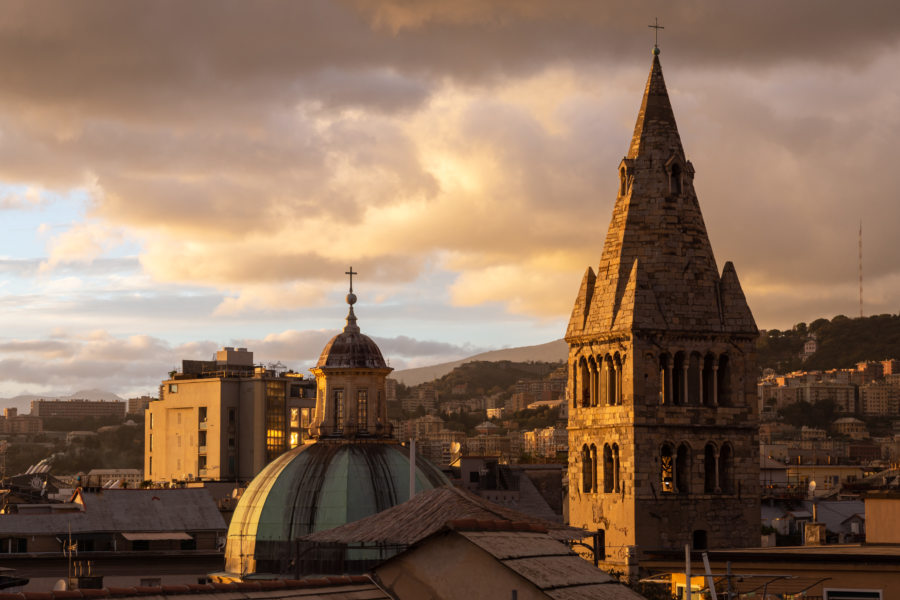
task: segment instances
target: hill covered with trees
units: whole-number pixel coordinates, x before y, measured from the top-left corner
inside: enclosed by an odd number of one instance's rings
[[[885,314],[853,319],[840,314],[830,320],[821,318],[809,323],[798,323],[790,330],[783,331],[774,329],[763,332],[758,341],[758,365],[761,370],[769,368],[781,373],[799,370],[825,370],[835,368],[849,368],[862,361],[877,361],[893,358],[900,358],[900,315]],[[805,343],[812,336],[816,336],[817,351],[804,362],[799,357]]]

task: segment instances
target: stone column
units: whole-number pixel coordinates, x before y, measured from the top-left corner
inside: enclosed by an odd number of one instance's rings
[[[619,468],[619,453],[616,449],[612,449],[613,463],[614,491],[618,493],[620,491]]]
[[[614,404],[618,405],[622,405],[622,394],[623,384],[622,380],[623,370],[623,366],[620,361],[620,363],[615,364],[616,372],[616,394]]]
[[[689,404],[689,380],[689,358],[683,361],[682,369],[683,375],[683,404]]]
[[[704,403],[703,389],[704,387],[704,369],[703,360],[701,359],[698,365],[699,372],[698,379],[699,397],[698,395],[699,404],[702,406]]]
[[[666,368],[665,370],[666,374],[666,404],[672,404],[674,400],[672,391],[673,379],[672,373],[674,365],[674,361],[672,357],[668,357]]]
[[[718,360],[716,359],[713,364],[712,369],[713,369],[712,378],[712,390],[713,406],[718,406],[718,378],[717,374],[718,370]]]
[[[672,453],[671,459],[672,469],[672,493],[677,494],[679,493],[678,486],[677,453],[677,448],[673,448]]]
[[[715,475],[714,489],[717,494],[723,492],[720,486],[719,467],[719,456],[718,452],[714,455]]]

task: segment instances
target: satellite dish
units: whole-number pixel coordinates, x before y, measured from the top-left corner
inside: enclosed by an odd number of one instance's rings
[[[811,480],[808,487],[809,495],[814,497],[817,484],[816,484],[815,480]]]

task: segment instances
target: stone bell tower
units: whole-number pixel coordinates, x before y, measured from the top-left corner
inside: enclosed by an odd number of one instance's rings
[[[658,549],[747,547],[760,545],[760,492],[755,347],[758,331],[731,262],[718,271],[694,188],[694,167],[685,157],[656,49],[628,153],[618,166],[618,191],[598,270],[588,268],[579,289],[565,338],[568,343],[569,523],[596,532],[605,543],[605,564],[632,574],[643,551]]]

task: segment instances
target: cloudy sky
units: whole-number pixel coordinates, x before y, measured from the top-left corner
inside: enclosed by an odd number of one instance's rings
[[[398,368],[452,360],[485,349],[541,343],[561,337],[584,269],[598,262],[615,195],[616,166],[627,150],[649,66],[654,33],[646,26],[659,16],[664,73],[719,266],[733,260],[760,328],[782,328],[815,318],[858,314],[857,231],[863,221],[866,314],[897,312],[900,278],[898,259],[900,99],[900,7],[896,2],[756,1],[446,1],[164,2],[49,2],[0,2],[0,394],[64,393],[95,386],[127,395],[148,392],[183,358],[207,358],[222,345],[248,345],[258,358],[306,370],[345,317],[346,269],[355,267],[360,324]]]

